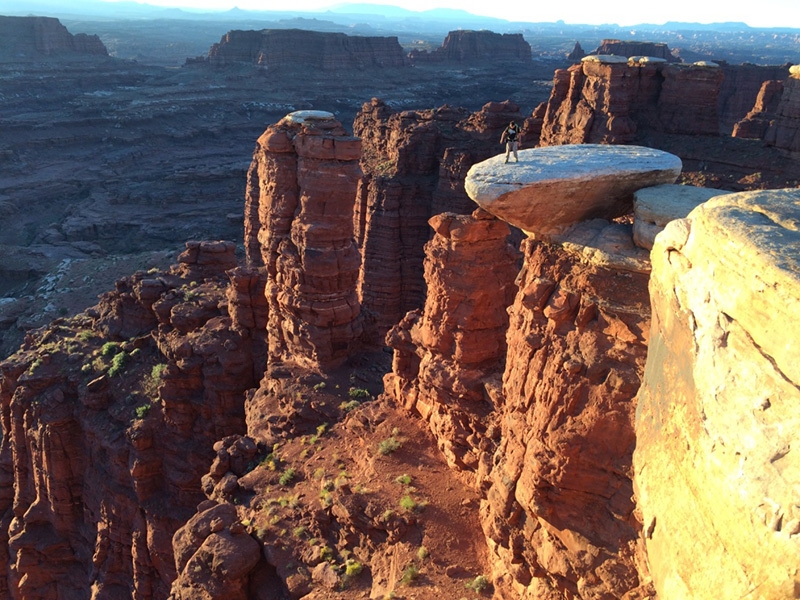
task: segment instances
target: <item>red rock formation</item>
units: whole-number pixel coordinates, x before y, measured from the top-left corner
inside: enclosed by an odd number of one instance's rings
[[[752,139],[763,139],[770,125],[774,121],[780,102],[784,87],[783,81],[765,81],[762,85],[752,110],[740,121],[735,124],[732,134],[733,137]]]
[[[519,290],[509,314],[508,350],[503,381],[503,404],[498,409],[499,443],[489,480],[491,484],[482,507],[482,522],[495,563],[496,583],[511,597],[564,598],[620,597],[640,586],[635,565],[637,523],[633,516],[631,457],[635,440],[633,425],[636,394],[644,365],[649,317],[646,274],[595,265],[571,255],[559,246],[527,240],[523,244],[525,266],[517,279]]]
[[[717,106],[717,96],[723,75],[719,68],[698,66],[672,65],[650,62],[627,63],[607,62],[601,57],[592,60],[588,57],[580,64],[555,73],[553,90],[545,108],[539,144],[543,146],[572,143],[631,143],[648,130],[680,134],[717,135],[719,130]]]
[[[730,132],[738,121],[744,119],[753,109],[764,83],[771,80],[785,80],[788,76],[788,65],[778,66],[765,66],[748,64],[736,65],[730,65],[721,61],[720,65],[724,75],[719,93],[718,107],[721,129],[724,133]]]
[[[203,498],[199,482],[212,457],[210,449],[215,440],[244,429],[244,390],[253,387],[263,368],[253,364],[252,331],[234,331],[225,313],[225,275],[206,270],[206,282],[197,283],[182,277],[180,271],[203,262],[205,244],[199,244],[183,255],[184,266],[168,273],[138,274],[117,284],[117,290],[106,295],[96,309],[31,334],[21,350],[0,365],[0,418],[4,430],[0,451],[2,547],[0,567],[0,596],[18,599],[93,597],[165,598],[176,574],[170,539]],[[103,331],[124,337],[114,344],[104,343]]]
[[[574,62],[580,62],[581,59],[587,55],[578,41],[576,41],[575,45],[572,51],[567,55],[567,59]]]
[[[361,69],[368,68],[394,68],[408,66],[408,61],[396,37],[377,37],[349,36],[342,33],[320,32],[292,29],[249,31],[234,30],[227,33],[209,51],[207,60],[210,65],[219,66],[235,63],[251,63],[271,69],[285,67],[309,68],[323,70]]]
[[[468,214],[475,208],[463,189],[464,176],[472,165],[502,151],[499,141],[502,130],[512,119],[521,120],[518,106],[510,102],[490,103],[471,116],[464,110],[444,106],[436,110],[395,112],[379,99],[364,105],[354,124],[354,132],[363,140],[362,167],[364,175],[359,185],[355,211],[356,235],[362,253],[362,270],[359,282],[360,300],[371,321],[371,339],[377,341],[410,310],[421,307],[426,296],[421,267],[424,255],[423,246],[430,236],[428,221],[432,214],[447,211]]]
[[[522,34],[501,34],[485,30],[478,31],[464,30],[450,31],[441,46],[430,53],[426,50],[412,50],[409,54],[412,63],[422,64],[427,63],[445,63],[468,64],[500,62],[531,62],[532,57],[530,44],[524,39]]]
[[[16,57],[54,56],[65,54],[86,54],[100,56],[108,56],[107,50],[97,35],[78,34],[73,35],[62,25],[58,19],[49,17],[20,17],[0,16],[0,55],[12,55]]]
[[[616,55],[625,57],[642,56],[660,58],[670,62],[682,62],[672,54],[666,43],[659,43],[642,41],[630,40],[603,39],[600,45],[593,54],[604,55]]]
[[[770,125],[764,137],[765,142],[776,147],[794,152],[800,150],[800,67],[793,66],[791,75],[784,83],[784,89],[780,101],[776,110],[775,119]]]
[[[294,361],[310,366],[331,364],[347,357],[351,346],[361,335],[360,305],[355,292],[361,258],[353,239],[353,207],[359,175],[360,141],[348,135],[330,113],[303,111],[289,115],[260,136],[248,177],[246,243],[249,262],[266,266],[267,280],[269,353],[271,362]]]
[[[436,234],[426,246],[425,275],[428,290],[424,309],[409,312],[387,335],[387,344],[395,350],[392,374],[385,375],[384,382],[387,393],[397,404],[417,413],[429,424],[445,457],[453,469],[469,471],[471,483],[479,467],[480,455],[488,461],[489,454],[478,455],[473,450],[478,447],[485,451],[495,443],[487,436],[488,416],[494,409],[492,400],[485,388],[487,379],[493,375],[499,380],[506,348],[505,337],[508,320],[506,312],[515,292],[514,280],[518,272],[517,253],[508,242],[509,226],[478,208],[471,216],[441,213],[429,221]],[[488,462],[482,466],[484,477],[488,468]]]

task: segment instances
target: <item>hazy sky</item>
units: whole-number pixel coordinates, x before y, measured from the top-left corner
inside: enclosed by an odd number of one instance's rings
[[[732,0],[621,0],[461,0],[360,0],[367,3],[394,5],[417,11],[438,7],[463,9],[474,14],[496,17],[516,21],[552,21],[563,20],[568,23],[616,23],[622,25],[641,23],[663,23],[667,21],[698,22],[704,23],[730,21],[742,21],[754,27],[789,27],[800,28],[800,0],[759,0],[755,2]],[[297,9],[320,10],[341,3],[334,0],[293,0],[289,2],[274,0],[144,0],[144,3],[165,6],[193,7],[205,9],[227,9],[237,6],[242,9],[265,10]]]

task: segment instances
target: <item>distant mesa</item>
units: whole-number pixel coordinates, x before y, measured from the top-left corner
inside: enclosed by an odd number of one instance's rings
[[[207,63],[213,66],[223,66],[242,63],[253,64],[270,69],[285,67],[304,67],[325,71],[372,68],[400,68],[409,66],[409,61],[396,37],[380,37],[350,36],[342,33],[328,32],[319,32],[297,29],[266,29],[258,31],[232,30],[225,34],[220,41],[212,46],[207,57],[187,60],[187,64]]]
[[[107,49],[97,35],[78,34],[72,35],[57,18],[43,17],[24,17],[0,16],[0,59],[20,59],[67,55],[83,55],[108,56]]]
[[[505,164],[502,154],[472,166],[469,171],[465,183],[466,192],[481,208],[501,219],[527,232],[540,233],[556,233],[564,228],[584,220],[595,218],[612,219],[631,211],[634,192],[645,187],[674,182],[680,174],[683,165],[678,157],[669,153],[640,146],[618,146],[594,144],[543,147],[519,152],[520,163]]]
[[[412,64],[439,63],[456,63],[532,62],[532,52],[530,44],[524,39],[522,34],[501,34],[485,30],[476,31],[466,30],[450,31],[441,47],[429,52],[425,50],[413,50],[408,54]]]

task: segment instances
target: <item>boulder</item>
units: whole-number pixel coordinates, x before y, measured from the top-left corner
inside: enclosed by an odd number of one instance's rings
[[[634,193],[634,214],[633,239],[637,246],[648,249],[652,249],[655,236],[663,230],[667,223],[673,220],[687,216],[694,208],[713,197],[721,195],[719,190],[686,185],[668,184],[640,189]]]
[[[800,515],[797,482],[800,477],[800,455],[793,447],[800,420],[797,409],[800,398],[800,343],[794,334],[800,309],[800,189],[786,189],[733,194],[713,198],[692,211],[687,218],[670,222],[653,246],[651,287],[652,323],[645,376],[637,397],[635,469],[636,493],[643,520],[649,566],[659,598],[795,598],[800,585]]]
[[[672,154],[640,146],[618,146],[585,144],[547,147],[519,151],[520,163],[505,164],[502,154],[472,166],[468,173],[465,188],[470,197],[486,211],[528,232],[543,233],[555,233],[572,224],[592,218],[613,218],[626,214],[632,208],[632,193],[644,187],[675,182],[681,170],[681,160]]]

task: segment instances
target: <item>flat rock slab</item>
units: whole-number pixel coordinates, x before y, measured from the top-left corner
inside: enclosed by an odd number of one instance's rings
[[[715,189],[684,185],[665,184],[637,190],[634,194],[634,218],[633,235],[635,244],[641,248],[652,249],[655,236],[663,230],[667,223],[673,220],[686,217],[693,209],[713,197],[728,193]]]
[[[466,193],[484,210],[509,223],[531,233],[556,233],[575,223],[594,218],[612,219],[630,212],[633,204],[633,193],[641,188],[674,182],[681,173],[682,161],[675,155],[646,147],[590,144],[554,146],[519,151],[519,163],[506,163],[503,154],[474,165],[468,172],[465,183]]]

